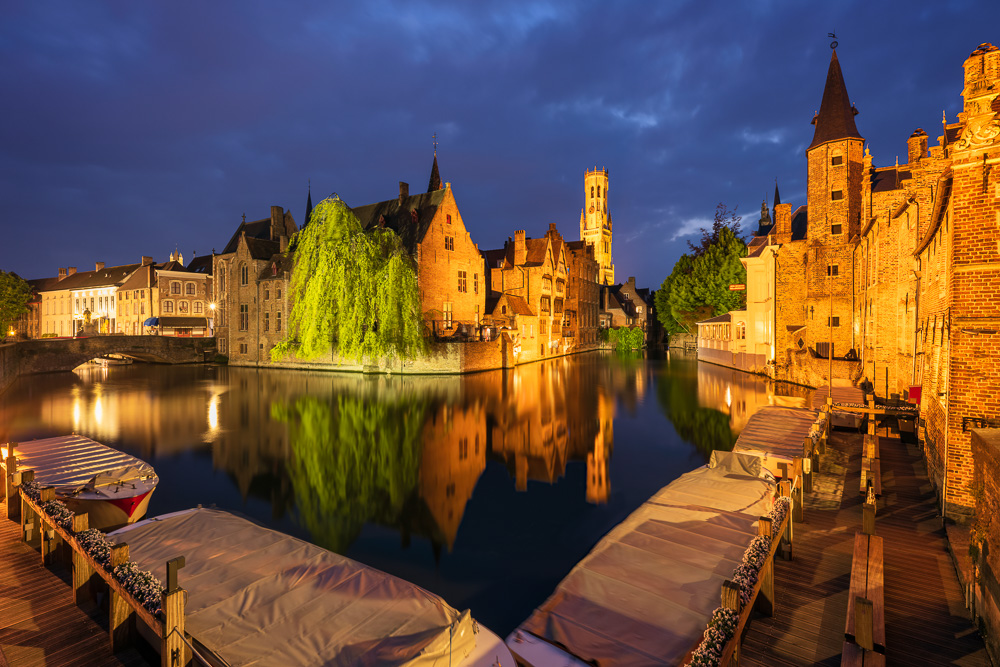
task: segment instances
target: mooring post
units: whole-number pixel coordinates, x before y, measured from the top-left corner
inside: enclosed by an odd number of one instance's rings
[[[765,616],[774,616],[774,564],[773,557],[769,555],[762,567],[759,575],[760,587],[757,600],[757,610]],[[767,538],[769,547],[773,544],[773,525],[771,519],[761,516],[758,523],[758,535]]]
[[[184,640],[185,626],[185,620],[184,616],[187,592],[178,586],[177,571],[185,565],[185,558],[182,556],[169,560],[166,565],[167,573],[167,588],[163,591],[161,604],[164,616],[164,625],[160,651],[162,667],[183,667],[191,660],[190,650]]]
[[[34,513],[27,504],[27,500],[22,497],[18,503],[21,507],[19,514],[20,514],[22,541],[30,544],[33,540],[34,522]],[[29,470],[21,473],[21,485],[33,481],[34,477],[34,470]]]
[[[781,548],[784,560],[791,560],[793,551],[793,522],[790,515],[785,522],[785,528],[782,537],[782,543]],[[780,497],[786,497],[791,498],[791,493],[790,482],[787,480],[782,480],[779,484]]]
[[[13,454],[13,449],[16,443],[8,443],[7,448],[8,454],[5,459],[5,496],[7,504],[7,518],[11,520],[16,520],[19,514],[20,504],[15,483],[15,476],[17,473],[17,458]]]
[[[90,582],[94,572],[93,568],[84,556],[81,548],[72,548],[72,582],[74,603],[80,605],[92,598],[90,587]],[[84,513],[74,515],[72,530],[77,535],[89,529],[89,515]]]
[[[52,526],[54,522],[51,518],[44,516],[44,512],[38,516],[38,520],[40,539],[40,553],[43,566],[51,563],[51,555],[58,539]],[[39,504],[41,504],[55,499],[55,490],[52,486],[41,488],[40,493]]]
[[[803,489],[805,493],[812,493],[812,462],[815,451],[813,448],[812,438],[807,436],[804,445],[804,451],[805,455],[802,459],[803,483]]]
[[[721,606],[734,611],[739,616],[742,611],[742,602],[740,596],[740,589],[738,585],[731,580],[727,580],[722,584],[721,597]],[[735,644],[730,665],[739,665],[740,648],[741,638],[738,631],[731,641]]]
[[[796,459],[794,467],[793,480],[797,479],[798,483],[793,485],[792,491],[793,519],[796,522],[804,522],[803,491],[803,478],[802,469],[803,471],[802,459]]]
[[[120,595],[115,591],[114,587],[109,586],[110,599],[109,612],[109,631],[111,647],[113,653],[131,645],[135,623],[135,613],[130,604]],[[112,571],[119,565],[129,562],[129,548],[126,542],[112,546],[111,551],[111,567]]]

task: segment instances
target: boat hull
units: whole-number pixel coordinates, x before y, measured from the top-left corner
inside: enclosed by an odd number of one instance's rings
[[[67,505],[68,509],[77,514],[86,513],[88,517],[88,524],[90,528],[96,528],[105,532],[117,529],[140,520],[147,514],[149,501],[153,492],[153,488],[141,494],[113,500],[96,498],[64,497],[57,497]]]

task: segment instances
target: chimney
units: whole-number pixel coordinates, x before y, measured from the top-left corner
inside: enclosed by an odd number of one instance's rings
[[[270,240],[275,241],[279,240],[280,235],[284,233],[284,212],[282,206],[271,206],[270,213]]]
[[[141,264],[142,266],[151,265],[154,263],[152,257],[148,256],[141,256]]]
[[[59,268],[58,272],[59,280],[65,279],[67,276],[67,269],[65,268]]]
[[[922,128],[918,128],[909,138],[907,142],[908,148],[908,161],[910,165],[916,165],[920,159],[927,156],[928,152],[928,138],[926,133]]]
[[[279,238],[279,252],[283,253],[286,252],[288,244],[288,239],[287,235],[282,234]]]
[[[523,265],[526,261],[526,234],[525,230],[516,230],[514,238],[514,265]]]
[[[408,188],[408,183],[400,181],[399,184],[399,202],[401,206],[405,199],[409,197]]]
[[[95,271],[99,271],[103,270],[105,266],[105,262],[96,262],[95,265]]]
[[[77,271],[77,267],[68,267],[67,270],[67,275],[74,275]]]
[[[775,221],[774,230],[777,236],[776,241],[779,244],[787,243],[791,241],[791,203],[783,203],[775,206]]]

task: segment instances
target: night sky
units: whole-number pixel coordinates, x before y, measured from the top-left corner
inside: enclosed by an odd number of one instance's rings
[[[245,212],[248,220],[265,218],[271,205],[281,205],[302,225],[309,178],[314,204],[335,191],[351,206],[395,198],[400,179],[418,193],[427,188],[436,132],[442,180],[451,182],[463,219],[482,250],[500,246],[518,228],[538,238],[553,221],[568,240],[578,239],[584,170],[598,166],[610,169],[616,277],[656,288],[719,201],[736,208],[755,227],[763,197],[771,198],[777,177],[784,203],[804,204],[805,150],[810,141],[830,58],[828,31],[836,31],[845,81],[878,167],[906,161],[906,138],[921,126],[936,146],[943,110],[952,123],[961,108],[962,62],[983,41],[1000,44],[1000,2],[738,1],[590,2],[300,2],[57,2],[9,0],[0,13],[0,85],[4,99],[0,127],[0,195],[3,206],[0,267],[31,279],[54,275],[59,267],[134,263],[144,254],[163,262],[177,245],[186,259],[223,248]]]

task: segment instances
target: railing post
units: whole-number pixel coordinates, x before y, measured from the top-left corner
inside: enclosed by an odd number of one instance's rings
[[[110,600],[109,611],[109,629],[111,648],[113,653],[131,645],[135,623],[135,613],[130,604],[109,585]],[[123,543],[111,547],[111,570],[113,571],[115,567],[129,561],[129,548],[127,544]]]
[[[15,476],[17,472],[17,459],[13,454],[13,447],[15,443],[8,443],[8,455],[5,459],[5,496],[7,500],[7,518],[11,520],[17,519],[19,515],[20,505],[17,490],[15,483]]]
[[[794,466],[794,471],[792,477],[793,482],[792,495],[792,508],[793,520],[796,522],[804,522],[803,491],[802,459],[796,459]],[[798,479],[798,484],[794,484],[794,479]]]
[[[862,532],[867,535],[875,535],[875,525],[876,505],[874,501],[872,489],[869,486],[869,501],[863,504],[863,519]]]
[[[785,522],[785,528],[782,537],[782,542],[781,549],[784,560],[791,560],[793,551],[793,522],[790,515]],[[780,497],[791,497],[791,491],[790,482],[786,479],[779,482],[779,489]]]
[[[742,604],[740,596],[740,589],[738,585],[730,580],[726,580],[722,585],[721,596],[721,607],[733,610],[739,616],[742,610]],[[741,638],[738,633],[731,639],[734,643],[734,648],[730,665],[738,665],[739,662]],[[721,667],[729,667],[729,665],[725,665]]]
[[[757,600],[757,610],[765,616],[774,616],[774,558],[769,554],[759,573],[760,588]],[[758,523],[758,535],[766,537],[770,548],[773,543],[773,525],[771,519],[764,517],[760,517]]]
[[[803,478],[803,489],[804,493],[812,493],[813,480],[812,479],[812,462],[815,455],[815,451],[811,437],[807,436],[804,445],[804,456],[802,460]]]
[[[28,506],[25,499],[21,497],[19,503],[21,506],[20,517],[22,541],[30,544],[33,540],[33,533],[35,525],[35,519],[33,510]],[[21,473],[21,485],[33,481],[34,475],[34,470],[29,470]],[[20,496],[20,487],[18,496]]]
[[[82,553],[82,549],[74,548],[72,552],[72,580],[74,603],[79,605],[91,599],[90,581],[94,574],[94,570]],[[87,530],[89,526],[89,514],[83,513],[74,515],[72,529],[77,535]]]
[[[182,667],[188,664],[191,658],[190,652],[184,640],[185,632],[185,620],[184,616],[187,593],[184,589],[179,587],[177,583],[177,571],[186,564],[183,556],[167,561],[167,586],[162,595],[161,604],[164,616],[164,623],[160,654],[162,667]]]
[[[55,522],[49,517],[44,516],[44,512],[38,516],[38,520],[40,539],[40,553],[43,566],[51,563],[51,555],[58,540],[54,528],[49,526]],[[54,487],[45,487],[40,490],[39,504],[41,504],[55,499],[55,491]]]

